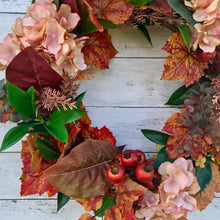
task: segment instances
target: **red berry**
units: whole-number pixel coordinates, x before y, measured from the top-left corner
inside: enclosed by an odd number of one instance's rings
[[[151,165],[149,165],[145,162],[146,163],[142,163],[137,166],[135,170],[135,175],[137,179],[141,182],[145,183],[145,182],[150,180],[152,179],[154,175],[154,171]]]
[[[109,166],[107,170],[107,174],[106,172],[107,177],[109,180],[110,181],[114,183],[120,183],[123,179],[125,175],[125,171],[124,167],[118,164],[113,164]]]
[[[159,176],[158,172],[154,172],[153,178],[150,180],[145,182],[144,184],[145,184],[147,188],[151,189],[155,189],[159,187],[157,186],[159,186],[161,182],[160,175]]]
[[[204,52],[203,50],[199,50],[197,53],[198,57],[200,61],[205,62],[209,61],[209,59],[215,57],[216,55],[216,51],[209,53],[211,52]]]
[[[138,163],[138,156],[136,152],[132,150],[126,150],[122,153],[121,157],[122,163],[125,167],[135,167]]]
[[[119,154],[115,156],[112,161],[114,164],[118,164],[123,165],[122,162],[121,158],[121,154]]]
[[[138,164],[145,162],[146,158],[145,154],[143,154],[145,153],[140,150],[135,150],[136,154],[137,152],[138,158]]]

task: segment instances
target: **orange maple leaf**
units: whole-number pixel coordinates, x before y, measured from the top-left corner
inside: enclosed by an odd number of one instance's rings
[[[107,30],[102,31],[104,32],[95,32],[88,35],[90,39],[86,40],[86,44],[82,49],[86,62],[93,64],[96,68],[105,69],[109,68],[109,63],[110,59],[114,57],[118,52],[114,47],[111,41],[111,37],[108,33]]]
[[[171,134],[167,142],[166,149],[169,158],[173,158],[184,157],[192,156],[194,160],[197,160],[200,155],[206,155],[208,150],[210,146],[208,139],[203,135],[198,134],[200,133],[192,134],[190,132],[190,127],[186,127],[184,123],[185,119],[182,115],[188,112],[185,109],[180,111],[180,113],[175,113],[169,118],[165,124],[165,125],[162,130],[166,132]]]
[[[103,28],[97,20],[95,15],[97,15],[97,18],[101,18],[107,20],[108,20],[115,24],[122,24],[129,18],[133,11],[135,7],[135,6],[123,0],[101,0],[103,1],[95,0],[84,0],[84,2],[87,6],[90,13],[90,17],[92,22],[96,25],[99,31],[103,31]]]
[[[40,157],[38,163],[36,157],[34,161],[37,164],[33,165],[33,157],[30,151],[30,143],[27,142],[29,141],[22,141],[22,147],[21,156],[23,164],[21,182],[21,193],[20,191],[21,196],[31,195],[36,194],[42,195],[43,193],[47,192],[48,196],[52,196],[56,194],[57,190],[48,182],[43,174],[46,169],[53,165],[56,161],[57,160],[54,160],[44,159]],[[31,140],[31,138],[33,134],[29,136]]]
[[[102,204],[102,196],[96,196],[98,197],[94,197],[85,199],[77,198],[78,199],[74,199],[83,206],[87,212],[93,211],[98,209],[101,208]]]
[[[180,33],[174,33],[168,40],[165,45],[162,49],[166,51],[171,54],[166,59],[164,67],[164,71],[162,76],[161,79],[164,80],[184,80],[186,87],[198,80],[204,75],[204,69],[208,68],[208,62],[202,62],[200,61],[196,52],[190,52],[189,54],[188,50]]]
[[[215,196],[214,192],[219,193],[220,191],[220,173],[216,164],[212,163],[211,162],[212,177],[210,182],[206,188],[201,192],[203,193],[197,193],[195,197],[197,201],[197,206],[200,211],[201,211],[207,207],[211,202]]]
[[[80,220],[96,220],[96,218],[90,214],[88,213],[84,213],[84,215],[83,213],[79,219]]]
[[[184,124],[184,120],[185,120],[182,116],[183,113],[188,111],[185,109],[183,109],[179,112],[173,113],[171,117],[169,118],[168,119],[164,126],[162,130],[165,132],[166,132],[173,135],[181,135],[185,134],[188,130]]]
[[[105,214],[105,220],[116,220],[114,219],[121,220],[128,220],[126,219],[132,220],[136,220],[132,206],[133,206],[133,202],[137,200],[139,197],[141,195],[148,189],[140,185],[133,181],[126,175],[123,181],[119,183],[114,185],[115,188],[117,192],[117,196],[116,201],[117,206],[113,206],[112,208],[107,210]]]
[[[167,142],[166,149],[167,153],[169,157],[174,159],[180,157],[185,157],[192,156],[192,157],[194,160],[198,160],[199,156],[202,155],[206,155],[208,150],[210,147],[210,146],[205,140],[203,135],[197,134],[192,135],[190,134],[183,134],[185,135],[180,135],[170,136]]]

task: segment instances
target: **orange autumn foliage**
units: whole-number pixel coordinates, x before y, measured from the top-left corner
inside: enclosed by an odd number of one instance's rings
[[[51,160],[43,158],[42,157],[38,152],[40,150],[36,149],[34,152],[32,143],[36,139],[35,134],[30,134],[26,141],[22,141],[22,147],[21,156],[23,164],[22,172],[23,172],[21,179],[21,193],[20,191],[21,196],[23,196],[37,194],[41,195],[46,192],[47,193],[49,197],[54,195],[58,192],[57,191],[46,179],[43,173],[48,168],[53,165],[56,161],[57,160]]]
[[[115,24],[122,24],[129,18],[133,11],[135,7],[135,6],[123,0],[104,0],[100,1],[96,0],[84,0],[84,2],[87,6],[90,13],[90,18],[92,22],[96,25],[99,31],[103,31],[103,27],[100,24],[97,19],[98,18],[101,18],[105,20],[108,20]],[[98,15],[96,19],[95,15]]]
[[[89,38],[89,39],[86,40],[86,44],[83,48],[82,51],[84,55],[85,61],[92,64],[97,68],[101,69],[105,69],[109,68],[109,63],[110,59],[114,57],[118,52],[114,47],[111,41],[111,37],[108,33],[106,29],[102,32],[95,32],[88,34]]]
[[[164,80],[184,80],[186,87],[194,83],[194,82],[199,80],[204,74],[204,69],[208,68],[208,62],[202,62],[200,61],[196,52],[190,52],[189,54],[188,50],[180,33],[174,33],[168,40],[165,45],[162,49],[171,54],[166,59],[164,67],[164,71],[162,76],[161,79]]]
[[[192,156],[193,160],[197,160],[200,155],[206,155],[210,147],[209,140],[210,139],[207,139],[205,135],[200,135],[202,134],[196,133],[197,134],[190,133],[190,127],[186,127],[185,123],[184,125],[185,120],[183,116],[182,116],[186,110],[181,110],[180,113],[175,113],[169,118],[165,124],[165,125],[162,130],[170,134],[171,134],[167,142],[166,149],[168,156],[171,158],[185,157]]]

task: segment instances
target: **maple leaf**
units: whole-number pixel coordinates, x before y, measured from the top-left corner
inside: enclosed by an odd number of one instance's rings
[[[102,33],[98,32],[91,33],[88,35],[90,39],[86,40],[86,44],[82,49],[86,62],[93,64],[96,68],[105,69],[109,68],[109,60],[115,56],[118,52],[114,47],[111,41],[111,37],[108,33],[105,29]]]
[[[195,160],[197,160],[200,155],[206,155],[208,150],[210,147],[210,146],[205,140],[203,135],[197,134],[192,135],[190,134],[183,134],[185,135],[180,135],[170,136],[167,142],[166,149],[168,156],[173,159],[180,157],[184,157],[193,156],[191,157]]]
[[[103,28],[97,20],[95,15],[97,15],[97,18],[101,18],[107,20],[108,20],[115,24],[122,24],[129,18],[133,11],[135,7],[135,6],[123,0],[101,0],[103,1],[95,0],[84,0],[84,2],[87,6],[90,13],[90,17],[92,22],[96,25],[99,31],[103,31]]]
[[[162,76],[161,79],[164,80],[184,80],[186,87],[198,80],[204,75],[204,69],[208,68],[208,62],[202,62],[200,61],[196,52],[193,52],[189,53],[188,50],[180,33],[174,33],[168,40],[165,45],[162,49],[166,51],[171,54],[166,59],[164,67],[164,71]]]
[[[88,213],[84,213],[84,215],[83,213],[79,219],[80,220],[96,220],[96,218],[90,214]]]
[[[215,196],[214,192],[219,193],[220,191],[220,177],[218,167],[216,164],[212,163],[211,162],[212,177],[210,182],[206,188],[201,192],[203,193],[197,193],[195,197],[197,201],[197,206],[200,211],[201,211],[207,207],[211,202]]]
[[[36,157],[33,161],[33,151],[31,154],[30,148],[31,150],[32,146],[30,146],[31,141],[22,141],[22,147],[21,156],[23,164],[22,172],[23,172],[21,179],[22,183],[21,184],[21,193],[20,191],[21,196],[31,195],[36,194],[42,195],[43,193],[47,192],[48,196],[52,196],[56,194],[57,190],[48,182],[43,174],[46,169],[53,165],[56,161],[57,160],[50,160],[44,159],[40,157],[38,161]],[[33,135],[33,133],[30,137],[31,140]]]
[[[167,142],[166,149],[167,153],[169,157],[174,159],[180,157],[185,157],[192,156],[194,160],[197,160],[200,155],[206,155],[208,150],[210,146],[208,139],[204,135],[190,133],[190,127],[186,127],[185,123],[187,119],[182,115],[188,113],[187,110],[183,109],[178,113],[173,113],[171,117],[168,119],[163,128],[162,131],[164,131],[171,134]]]
[[[116,140],[115,137],[114,137],[112,132],[105,126],[104,126],[100,129],[96,128],[98,127],[92,128],[92,135],[91,133],[92,138],[95,138],[96,139],[105,141],[114,145],[116,144]]]
[[[166,132],[172,135],[181,135],[185,134],[188,130],[184,124],[184,120],[185,120],[182,116],[183,113],[188,111],[186,109],[182,109],[182,111],[181,109],[179,114],[179,112],[175,113],[174,112],[170,118],[169,117],[162,130],[162,131]]]
[[[102,205],[102,196],[96,196],[98,197],[94,197],[85,199],[80,199],[82,198],[74,199],[83,206],[87,212],[93,211],[99,209]]]
[[[117,196],[116,200],[117,206],[113,206],[112,208],[107,210],[105,214],[105,220],[116,220],[114,219],[121,220],[128,220],[126,219],[132,220],[136,220],[132,206],[133,206],[133,202],[137,200],[139,197],[141,195],[148,189],[140,185],[133,181],[126,175],[123,181],[119,183],[114,185],[115,188],[117,192]]]

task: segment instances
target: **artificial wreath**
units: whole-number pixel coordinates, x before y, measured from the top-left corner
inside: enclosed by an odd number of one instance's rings
[[[214,0],[86,0],[35,0],[27,9],[25,16],[17,19],[12,28],[13,33],[8,34],[0,45],[0,70],[6,70],[6,83],[3,79],[0,85],[1,91],[0,114],[2,124],[9,120],[18,123],[15,127],[9,130],[3,140],[0,151],[7,150],[27,134],[26,140],[22,142],[21,156],[23,164],[21,180],[21,196],[46,193],[50,196],[58,195],[58,210],[69,201],[71,197],[84,206],[87,212],[81,216],[80,220],[90,220],[105,216],[105,220],[120,219],[132,220],[145,218],[156,219],[187,219],[187,212],[205,209],[214,197],[214,192],[220,192],[220,178],[219,174],[220,156],[220,68],[220,0]],[[162,132],[146,129],[141,130],[144,136],[157,144],[158,153],[148,160],[141,150],[124,150],[124,146],[116,147],[116,139],[106,126],[100,129],[91,125],[91,121],[82,103],[85,93],[76,94],[82,80],[91,77],[90,70],[91,66],[102,69],[109,68],[109,61],[117,52],[112,43],[107,30],[125,25],[141,30],[151,44],[151,39],[147,27],[151,25],[168,27],[174,32],[162,49],[171,54],[166,58],[162,80],[183,80],[185,85],[174,92],[166,104],[171,105],[179,105],[185,108],[170,116],[164,126]]]

